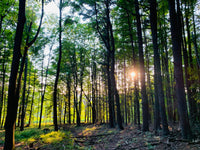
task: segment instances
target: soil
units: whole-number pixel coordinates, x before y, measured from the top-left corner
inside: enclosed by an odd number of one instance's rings
[[[86,149],[105,150],[132,150],[136,149],[141,150],[145,150],[149,149],[156,150],[164,150],[162,149],[169,150],[199,150],[200,148],[200,140],[198,139],[192,141],[184,140],[181,137],[180,131],[178,130],[172,129],[174,130],[170,132],[170,135],[166,136],[165,137],[161,135],[161,131],[155,135],[156,134],[152,132],[154,131],[148,132],[143,132],[137,128],[135,128],[131,125],[129,125],[123,130],[119,130],[115,128],[110,128],[106,125],[84,125],[80,127],[67,126],[63,128],[66,129],[70,130],[73,135],[74,140],[75,144],[78,148]]]
[[[71,137],[74,142],[74,147],[71,149],[78,150],[136,150],[134,149],[141,150],[200,150],[200,139],[193,140],[191,141],[182,139],[181,137],[180,130],[178,130],[178,127],[174,128],[170,128],[170,134],[167,136],[162,136],[160,130],[156,135],[151,128],[149,132],[143,132],[138,128],[137,128],[132,125],[127,125],[124,130],[120,130],[116,128],[109,128],[107,124],[95,124],[97,125],[89,124],[83,124],[79,127],[72,125],[64,125],[60,127],[60,131],[61,130],[71,131]],[[53,150],[51,145],[45,145],[38,140],[32,145],[24,145],[23,143],[19,143],[16,145],[16,149],[29,150]],[[65,145],[66,141],[64,140],[60,145]],[[59,150],[60,149],[66,150],[66,148],[60,146]],[[4,149],[1,146],[0,149]]]

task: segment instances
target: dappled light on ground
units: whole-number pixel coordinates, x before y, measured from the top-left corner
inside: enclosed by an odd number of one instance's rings
[[[80,128],[74,125],[64,125],[60,126],[60,130],[57,132],[54,131],[53,126],[46,126],[41,129],[35,128],[27,128],[21,132],[17,130],[16,133],[16,149],[19,150],[72,150],[131,150],[136,149],[147,150],[151,149],[160,150],[164,149],[171,150],[171,149],[176,150],[182,149],[185,150],[196,150],[200,149],[200,140],[196,139],[191,141],[182,139],[181,136],[180,130],[178,130],[178,124],[173,126],[177,128],[170,129],[170,136],[162,136],[162,132],[160,131],[155,135],[154,131],[151,128],[149,132],[143,132],[137,128],[130,124],[123,129],[125,130],[120,130],[116,128],[111,128],[106,124],[99,125],[85,124],[81,124]],[[0,136],[1,141],[0,145],[0,149],[3,149],[4,140],[3,138],[5,132],[1,129]]]

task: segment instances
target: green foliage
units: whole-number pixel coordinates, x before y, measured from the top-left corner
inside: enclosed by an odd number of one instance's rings
[[[65,18],[64,25],[66,26],[68,25],[72,25],[75,21],[70,18],[72,17],[68,16]]]
[[[52,149],[74,149],[73,144],[73,140],[70,138],[71,136],[70,132],[62,131],[57,131],[59,132],[53,131],[47,134],[44,134],[40,135],[40,137],[43,143],[48,144],[48,146],[43,146],[45,147],[43,148],[47,147],[46,148],[50,147]],[[49,145],[50,143],[51,147]]]
[[[61,142],[63,140],[65,139],[63,138],[67,139],[65,138],[70,136],[70,133],[69,132],[57,131],[59,132],[55,131],[53,131],[47,134],[44,134],[40,135],[40,137],[44,143],[53,144],[55,144]]]
[[[35,138],[33,139],[39,138],[40,134],[42,134],[43,133],[41,129],[33,128],[28,128],[30,129],[26,129],[23,131],[16,131],[15,137],[17,142],[28,141],[30,140],[28,139],[32,139]]]

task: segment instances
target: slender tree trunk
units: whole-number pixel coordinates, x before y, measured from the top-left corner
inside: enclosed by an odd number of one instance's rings
[[[184,86],[183,73],[182,65],[181,48],[181,26],[179,22],[178,24],[178,19],[177,14],[175,8],[175,0],[168,0],[169,5],[170,19],[171,29],[172,43],[173,49],[174,67],[174,72],[176,84],[176,94],[178,105],[178,109],[180,121],[181,129],[183,138],[191,138],[191,131],[188,117],[186,101]]]
[[[68,97],[68,123],[71,124],[71,101],[70,103],[71,97],[71,87],[70,74],[67,81]]]
[[[6,73],[5,58],[5,50],[4,52],[2,66],[3,71],[2,74],[3,74],[2,81],[2,85],[1,92],[0,97],[1,95],[0,100],[0,123],[1,121],[2,115],[2,111],[4,103],[4,96],[5,82]]]
[[[162,45],[162,49],[165,51],[160,52],[164,54],[161,54],[162,58],[163,67],[164,77],[164,82],[166,94],[167,105],[168,119],[168,120],[171,124],[173,120],[173,115],[172,100],[173,102],[171,91],[170,79],[169,64],[168,48],[167,43],[167,31],[165,30],[161,33],[163,33],[161,36],[161,41],[160,45]],[[160,24],[160,30],[162,30],[162,28],[166,29],[166,22],[165,11],[163,8],[162,12],[162,16],[164,19],[164,23],[162,24]]]
[[[136,75],[135,77],[133,78],[134,86],[134,124],[138,124],[139,130],[140,128],[140,118],[139,103],[139,97],[138,82]],[[136,55],[134,46],[133,41],[133,34],[131,22],[129,12],[127,12],[128,18],[129,34],[130,39],[131,41],[131,45],[133,57],[133,72],[136,74],[137,74],[137,66]]]
[[[106,62],[107,81],[108,87],[108,96],[109,112],[109,124],[111,128],[114,128],[115,126],[115,119],[114,102],[114,91],[111,84],[112,83],[111,78],[111,74],[110,69],[111,67],[110,63],[111,59],[110,56],[111,58],[110,52],[111,54],[110,36],[110,30],[108,20],[109,22],[108,18],[109,14],[108,3],[108,1],[105,1],[106,7],[107,7],[106,12],[106,26],[105,24],[106,32],[106,36],[103,36],[100,30],[99,23],[97,15],[98,13],[97,9],[97,5],[95,1],[95,12],[96,16],[97,30],[106,47],[107,51]]]
[[[63,6],[62,0],[60,0],[59,13],[60,17],[59,15],[59,57],[57,65],[57,69],[55,82],[54,84],[53,99],[53,113],[54,129],[56,131],[58,131],[57,114],[57,87],[59,78],[60,68],[62,53],[62,40],[61,42],[62,36],[62,6],[63,8],[62,4]]]
[[[35,69],[34,76],[34,80],[33,89],[33,93],[31,103],[31,108],[29,116],[29,121],[28,126],[30,126],[31,122],[31,120],[33,109],[34,100],[35,92],[36,76],[36,71]]]
[[[37,128],[41,129],[42,116],[43,108],[44,99],[45,93],[45,87],[44,89],[45,84],[43,80],[44,78],[43,79],[44,73],[43,74],[44,70],[44,53],[43,51],[42,63],[41,78],[41,97],[40,112],[39,123],[39,127]]]
[[[17,114],[18,102],[18,101],[15,96],[16,96],[16,92],[15,94],[16,88],[16,84],[19,66],[19,65],[21,54],[20,49],[21,51],[21,45],[23,33],[24,25],[26,20],[25,15],[25,0],[19,0],[19,5],[18,20],[15,37],[14,44],[13,56],[11,70],[9,82],[8,99],[7,111],[7,115],[5,125],[5,140],[4,149],[7,150],[11,150],[15,149],[15,139],[14,135],[15,129],[15,123]]]
[[[49,58],[48,59],[46,72],[44,82],[43,79],[43,73],[44,59],[45,55],[44,57],[44,51],[43,54],[42,71],[42,76],[41,74],[42,78],[42,80],[41,83],[42,81],[41,88],[41,103],[40,112],[39,127],[38,126],[39,130],[41,128],[42,116],[43,109],[44,97],[46,92],[47,80],[48,76],[49,66],[51,58],[51,52],[53,47],[53,43],[50,48],[49,57],[48,55]]]
[[[165,106],[164,95],[162,81],[161,73],[160,58],[158,49],[157,36],[157,6],[156,8],[157,3],[156,0],[150,0],[150,19],[152,35],[153,42],[154,54],[154,69],[155,75],[154,80],[155,94],[158,93],[158,97],[159,101],[161,119],[163,132],[163,135],[168,135],[169,133],[167,119]]]
[[[192,17],[193,21],[193,29],[194,33],[192,38],[193,40],[195,51],[197,61],[198,69],[200,69],[200,60],[198,50],[197,42],[196,38],[197,40],[196,28],[194,14],[194,10],[193,13]]]
[[[137,33],[139,45],[139,56],[140,72],[141,88],[142,102],[143,118],[143,129],[141,130],[145,131],[149,131],[149,115],[148,100],[146,92],[145,77],[144,61],[143,46],[142,35],[141,24],[139,10],[139,5],[138,0],[135,0],[135,9],[136,13],[137,29]]]
[[[125,56],[124,59],[124,98],[125,112],[125,123],[127,126],[127,105],[126,102],[127,104],[126,93],[127,93],[126,90],[126,69]]]
[[[147,92],[147,97],[149,101],[148,106],[149,104],[149,125],[151,122],[151,104],[152,98],[151,100],[153,93],[151,90],[151,86],[150,75],[150,62],[149,53],[147,40],[146,33],[146,29],[145,29],[147,26],[145,22],[144,23],[144,27],[142,28],[144,40],[143,39],[144,43],[143,41],[145,47],[144,50],[145,59],[146,63],[146,70],[147,86],[147,90],[146,94]],[[159,110],[158,111],[159,113]]]
[[[1,123],[1,128],[3,128],[5,118],[6,114],[6,105],[5,98],[3,103],[4,105],[3,109],[4,107],[3,112],[3,117]],[[6,93],[5,96],[6,98]]]
[[[117,108],[117,120],[118,126],[120,129],[124,129],[122,124],[122,120],[120,106],[120,101],[118,91],[116,85],[115,74],[114,76],[115,70],[115,44],[113,32],[112,25],[110,19],[109,0],[108,2],[107,0],[106,5],[106,9],[107,23],[109,30],[110,34],[110,38],[112,50],[110,51],[111,69],[110,71],[111,83],[113,90],[114,95],[115,97]]]
[[[23,131],[24,130],[24,126],[25,112],[25,103],[26,99],[25,98],[26,92],[26,88],[27,74],[28,59],[26,56],[25,64],[24,79],[23,91],[22,98],[22,109],[21,122],[20,131]]]
[[[92,120],[93,124],[96,123],[96,89],[95,91],[96,87],[95,89],[96,81],[96,64],[93,59],[92,66]],[[94,56],[95,54],[91,57],[96,57]]]
[[[182,48],[184,61],[184,65],[185,69],[184,68],[185,75],[185,79],[187,92],[187,96],[189,104],[189,110],[190,114],[189,116],[191,120],[192,124],[193,123],[196,121],[197,117],[197,109],[196,104],[192,90],[191,83],[191,77],[189,73],[188,74],[189,67],[188,54],[187,47],[187,43],[184,31],[185,31],[184,26],[183,16],[181,11],[180,8],[178,1],[177,3],[178,13],[179,18],[179,22],[183,23],[182,24],[182,33],[183,37],[182,44],[183,45]],[[188,39],[188,46],[189,52],[191,52],[191,48],[190,31],[189,23],[187,13],[186,11],[186,24]],[[193,64],[191,67],[193,68]]]
[[[2,25],[4,17],[4,16],[1,15],[0,18],[0,37],[1,35]]]

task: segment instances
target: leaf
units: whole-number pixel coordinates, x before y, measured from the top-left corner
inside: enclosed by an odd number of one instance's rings
[[[75,23],[75,21],[70,18],[72,17],[68,16],[67,16],[64,22],[65,27],[67,25],[71,25]]]

